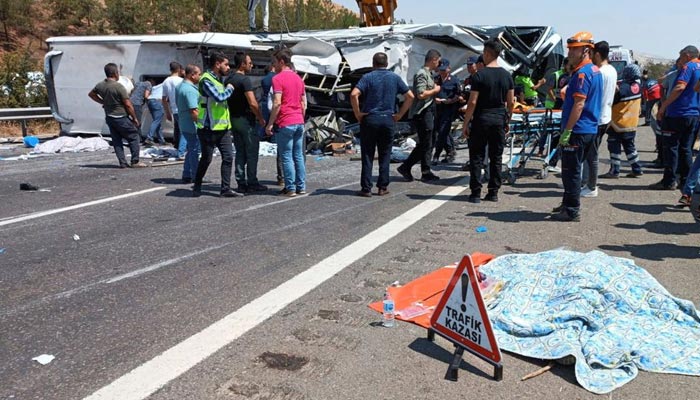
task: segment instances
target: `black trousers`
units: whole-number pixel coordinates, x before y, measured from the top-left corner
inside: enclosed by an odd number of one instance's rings
[[[213,131],[207,128],[198,129],[198,137],[200,141],[201,149],[201,154],[194,183],[195,190],[201,190],[202,181],[212,160],[214,148],[218,148],[222,157],[221,164],[221,193],[230,190],[230,186],[233,160],[233,155],[232,136],[230,131]]]
[[[435,110],[434,106],[430,106],[421,113],[414,115],[413,122],[418,134],[418,141],[417,145],[410,154],[408,158],[404,161],[402,169],[409,171],[416,164],[420,161],[422,174],[426,174],[431,172],[430,167],[432,148],[432,143],[435,120]]]
[[[480,195],[482,187],[481,180],[481,173],[486,155],[486,149],[488,145],[489,170],[489,178],[488,189],[489,193],[497,193],[502,184],[501,174],[502,164],[502,157],[505,144],[505,118],[502,116],[485,116],[475,118],[472,123],[471,128],[469,145],[470,169],[470,188],[473,195]]]
[[[374,155],[376,150],[378,154],[379,168],[379,174],[377,182],[377,187],[383,189],[387,188],[390,180],[389,173],[392,145],[394,133],[394,121],[392,115],[388,114],[371,114],[364,117],[362,120],[360,132],[362,165],[361,178],[361,190],[367,192],[371,191],[372,183],[372,172]]]

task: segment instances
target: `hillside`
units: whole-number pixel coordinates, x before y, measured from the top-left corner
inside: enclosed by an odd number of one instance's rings
[[[248,28],[246,6],[247,0],[212,1],[207,0],[131,0],[127,2],[116,0],[26,0],[22,2],[14,0],[0,0],[0,56],[6,53],[19,51],[37,61],[42,59],[47,50],[45,41],[48,37],[63,35],[174,33],[207,31],[230,32],[245,32]],[[270,0],[270,31],[309,29],[330,29],[357,25],[358,17],[355,10],[350,10],[329,0]],[[260,10],[258,12],[258,26],[262,26]]]

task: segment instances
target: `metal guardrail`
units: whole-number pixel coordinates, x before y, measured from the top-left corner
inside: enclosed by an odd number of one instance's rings
[[[10,108],[0,109],[0,121],[20,121],[22,129],[22,135],[23,137],[27,136],[27,121],[34,119],[53,119],[54,117],[51,111],[50,107],[32,107],[30,108]]]

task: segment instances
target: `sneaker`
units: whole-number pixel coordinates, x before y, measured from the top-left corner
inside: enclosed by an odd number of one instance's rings
[[[124,163],[120,163],[118,168],[123,169],[125,169],[129,167],[129,164]]]
[[[181,182],[184,184],[191,184],[193,182],[192,178],[182,178]]]
[[[440,179],[439,177],[431,172],[426,173],[422,174],[421,179],[421,181],[426,182],[432,181],[436,181]]]
[[[303,189],[299,189],[301,190],[296,190],[296,192],[294,192],[298,195],[306,195],[307,193],[307,191]]]
[[[403,164],[397,168],[397,171],[406,181],[410,182],[414,180],[414,178],[411,173],[409,169],[408,171]]]
[[[478,194],[470,194],[468,198],[468,200],[470,203],[479,204],[481,201],[480,195]]]
[[[145,139],[143,143],[147,146],[155,146],[155,142],[151,139]]]
[[[563,203],[560,203],[560,204],[552,209],[551,213],[556,214],[556,213],[560,213],[564,208]]]
[[[648,189],[653,190],[675,190],[676,186],[675,182],[669,185],[664,184],[663,180],[648,186]]]
[[[691,197],[687,195],[683,194],[678,201],[678,206],[681,207],[689,207],[691,204]]]
[[[201,196],[201,188],[195,187],[192,192],[192,197],[196,198]]]
[[[243,197],[244,197],[244,194],[235,191],[228,189],[230,190],[223,191],[220,193],[220,197],[228,198]]]
[[[357,192],[357,196],[364,197],[368,197],[366,198],[372,197],[372,195],[370,191],[361,190]]]
[[[247,188],[246,192],[250,193],[257,192],[263,192],[268,190],[268,187],[259,183],[255,185],[249,185]]]
[[[561,211],[555,214],[552,214],[550,217],[551,220],[563,222],[580,222],[580,215],[577,215],[579,214],[573,216],[569,214],[566,210],[562,209]]]
[[[277,186],[284,186],[285,182],[284,184],[284,179],[280,178],[278,178],[277,181]]]
[[[471,167],[469,162],[468,162],[464,164],[461,168],[462,171],[469,172]]]
[[[485,201],[498,202],[498,197],[497,193],[489,193],[482,199]]]
[[[295,191],[289,190],[286,187],[278,192],[278,195],[289,197],[294,197],[297,195]]]
[[[606,173],[601,175],[600,174],[598,178],[603,179],[619,179],[619,174],[617,174],[611,171],[610,171]]]
[[[635,172],[633,171],[627,174],[626,175],[627,178],[638,178],[644,175],[642,171]]]
[[[386,188],[378,188],[377,196],[384,196],[390,194],[389,190]]]
[[[597,186],[596,188],[592,190],[590,189],[586,186],[581,191],[580,196],[583,197],[589,198],[593,198],[598,196],[598,190]]]
[[[548,166],[547,169],[548,172],[557,173],[561,173],[561,168],[555,165],[556,166]]]
[[[139,162],[132,162],[130,166],[128,167],[133,168],[145,168],[149,166]]]

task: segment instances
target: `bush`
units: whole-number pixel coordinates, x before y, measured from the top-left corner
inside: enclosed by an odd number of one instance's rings
[[[36,71],[41,71],[42,67],[42,63],[31,58],[31,53],[25,50],[17,50],[0,55],[0,95],[0,108],[14,108],[23,107],[48,106],[48,98],[43,74]]]

